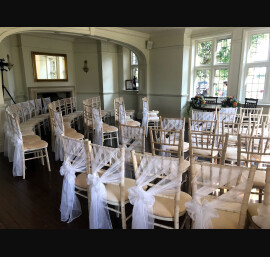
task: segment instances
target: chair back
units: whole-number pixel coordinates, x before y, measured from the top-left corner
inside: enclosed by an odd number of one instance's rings
[[[76,174],[79,173],[86,172],[86,168],[90,164],[86,162],[90,159],[86,155],[86,146],[85,146],[88,141],[84,142],[84,140],[73,139],[66,136],[65,137],[62,133],[61,138],[63,147],[64,157],[62,165],[60,169],[60,174],[65,177],[63,178],[62,191],[60,208],[61,216],[61,221],[67,222],[69,223],[76,218],[80,216],[82,212],[81,210],[81,206],[80,202],[75,193],[75,182]]]
[[[152,155],[159,155],[164,156],[182,158],[180,159],[184,160],[184,149],[183,145],[184,139],[184,130],[172,130],[158,129],[150,127],[150,140]]]
[[[245,98],[245,101],[244,108],[257,108],[258,99],[250,98]]]
[[[270,164],[270,138],[268,137],[256,136],[250,136],[239,134],[238,135],[237,165],[240,166],[244,166],[251,167],[252,165],[256,165],[258,171],[259,170],[266,170],[267,166],[269,166]]]
[[[192,227],[196,229],[212,229],[212,221],[216,223],[219,219],[212,219],[219,217],[219,211],[224,211],[234,213],[239,213],[238,226],[237,228],[244,228],[246,219],[249,198],[253,183],[256,168],[253,165],[251,168],[225,165],[219,165],[203,162],[191,162],[192,192],[192,200],[186,203],[187,211],[189,215],[193,220],[193,224]],[[223,189],[224,193],[220,195],[216,192]]]
[[[202,131],[200,132],[196,132],[190,131],[189,134],[189,152],[190,160],[196,159],[198,161],[199,159],[204,162],[209,160],[210,159],[216,163],[223,164],[225,163],[225,159],[228,143],[229,134],[220,134],[206,133]]]
[[[179,205],[181,189],[182,174],[180,170],[180,162],[178,158],[155,156],[144,154],[138,167],[137,162],[138,157],[133,149],[132,154],[132,158],[134,162],[136,182],[136,186],[129,188],[129,198],[130,202],[133,206],[132,217],[132,229],[153,229],[155,225],[165,228],[173,228],[169,226],[163,225],[156,221],[162,218],[154,214],[153,207],[157,197],[166,200],[172,199],[173,205],[173,216],[172,221],[174,221],[174,228],[179,229]]]
[[[102,146],[94,144],[90,144],[90,160],[91,168],[87,168],[88,172],[87,183],[89,187],[89,192],[91,196],[90,204],[89,209],[89,217],[90,229],[112,229],[112,226],[108,209],[107,202],[107,194],[106,187],[110,184],[119,185],[120,194],[121,192],[120,201],[123,202],[124,200],[124,188],[125,184],[124,180],[125,168],[124,161],[125,163],[125,153],[124,148],[115,148]],[[100,170],[105,167],[103,174]]]
[[[145,134],[144,127],[137,127],[121,124],[120,125],[120,132],[122,145],[126,148],[133,149],[137,152],[144,153],[145,151]]]
[[[217,106],[217,103],[218,97],[204,96],[204,97],[206,104],[216,104]]]
[[[191,119],[189,118],[188,124],[189,128],[189,132],[199,132],[203,131],[207,133],[212,133],[216,134],[217,132],[217,120],[203,120]]]
[[[254,221],[256,225],[263,229],[270,229],[269,217],[270,215],[270,166],[268,166],[266,170],[266,177],[264,191],[264,200],[263,202],[257,210],[258,214],[257,216],[252,216],[252,220]]]
[[[48,104],[51,103],[51,98],[49,97],[45,98],[42,98],[43,106],[43,113],[48,113]]]
[[[169,118],[160,116],[160,127],[161,129],[170,130],[181,130],[181,129],[185,130],[185,117],[181,119],[182,118]]]

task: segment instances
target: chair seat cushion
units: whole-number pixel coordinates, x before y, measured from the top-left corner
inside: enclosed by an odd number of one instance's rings
[[[237,213],[220,210],[217,210],[217,212],[219,216],[218,218],[212,218],[211,220],[213,229],[239,229],[238,224],[240,216],[240,213]]]
[[[120,203],[120,186],[118,185],[112,184],[108,184],[106,185],[107,195],[107,200],[111,202],[115,202]],[[125,178],[125,180],[124,185],[125,183],[124,190],[124,201],[128,201],[128,189],[134,186],[136,186],[136,181],[133,179],[129,178]]]
[[[35,132],[31,129],[25,129],[23,130],[21,129],[22,136],[33,135],[35,135]]]
[[[210,156],[208,157],[212,156],[216,156],[218,155],[218,151],[213,151],[211,154],[211,150],[203,149],[193,149],[193,153],[196,155]]]
[[[84,172],[83,172],[77,175],[75,181],[75,186],[79,187],[86,190],[88,186],[87,183],[87,175],[88,175],[86,171]],[[102,169],[101,171],[103,171]]]
[[[153,214],[157,216],[169,218],[172,218],[174,215],[174,199],[164,198],[160,196],[155,196],[155,202],[153,206]],[[186,210],[185,203],[191,200],[193,198],[188,194],[186,193],[181,191],[180,195],[179,208],[179,216],[181,216],[185,214]]]
[[[71,133],[75,133],[78,132],[74,129],[70,127],[65,127],[65,133],[66,135]]]
[[[189,150],[189,143],[188,142],[184,142],[183,144],[184,152],[190,151]]]
[[[253,183],[253,187],[258,188],[264,188],[265,184],[266,175],[266,171],[264,170],[256,170]]]
[[[68,133],[65,132],[65,136],[75,139],[83,139],[84,137],[84,135],[80,133],[75,132],[74,134],[74,132]]]
[[[63,116],[63,122],[71,122],[74,118],[74,116],[70,116],[66,115],[67,116]]]
[[[37,141],[41,140],[40,136],[36,135],[24,135],[22,136],[24,144],[26,142]]]
[[[25,151],[33,149],[39,149],[48,147],[48,143],[46,141],[42,140],[36,140],[34,141],[27,141],[23,142],[23,147]]]
[[[148,122],[155,122],[159,121],[159,117],[148,116],[150,117],[148,117]]]
[[[248,214],[252,217],[252,216],[256,216],[258,215],[258,211],[257,211],[260,206],[262,206],[262,203],[252,203],[248,204],[248,211],[247,209]]]
[[[103,126],[103,131],[104,133],[117,132],[118,130],[118,128],[114,126],[108,126],[110,125],[106,126]]]
[[[239,229],[238,224],[240,216],[240,213],[221,210],[217,209],[218,218],[212,218],[211,220],[213,229]],[[226,206],[227,208],[231,208],[228,206],[232,205],[235,209],[235,206],[239,206],[239,203],[228,203],[227,201]],[[209,195],[205,197],[202,198],[209,201],[213,200],[215,197]]]
[[[227,147],[225,158],[227,160],[237,160],[237,148],[235,147]],[[241,153],[241,159],[247,159],[247,154],[243,153]]]
[[[126,125],[131,126],[139,127],[141,124],[140,122],[132,120],[128,121],[126,121]]]

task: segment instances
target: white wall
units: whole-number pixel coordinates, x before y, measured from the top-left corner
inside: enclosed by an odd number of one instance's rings
[[[159,115],[170,117],[179,117],[181,108],[182,80],[183,47],[184,30],[176,32],[174,31],[158,32],[151,35],[151,41],[153,41],[153,48],[150,52],[150,60],[149,64],[150,66],[149,79],[150,83],[148,89],[149,108],[161,111]]]
[[[81,110],[83,109],[82,102],[85,99],[99,95],[100,91],[99,87],[100,83],[99,78],[99,65],[97,47],[98,41],[93,39],[75,39],[73,48],[74,50],[74,57],[75,65],[74,63],[75,70],[76,90],[76,94],[78,106],[78,109]],[[86,74],[83,70],[84,60],[87,60],[89,70]]]

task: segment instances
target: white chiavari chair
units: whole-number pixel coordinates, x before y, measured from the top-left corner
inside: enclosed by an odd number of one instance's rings
[[[22,136],[19,123],[17,117],[13,115],[8,113],[8,118],[9,116],[11,127],[12,125],[13,136],[12,140],[14,145],[13,169],[13,176],[22,176],[25,180],[25,168],[26,170],[25,161],[40,158],[43,166],[44,164],[44,156],[46,160],[49,172],[50,170],[51,172],[49,158],[47,150],[48,144],[46,141],[40,139],[40,137],[36,135],[32,135]],[[33,157],[25,158],[30,155]]]
[[[132,150],[132,155],[135,173],[136,185],[129,189],[129,198],[130,202],[133,206],[132,217],[132,229],[154,229],[154,226],[169,229],[176,229],[183,228],[186,222],[186,212],[185,203],[192,199],[190,195],[182,191],[181,190],[182,173],[181,171],[179,158],[175,158],[158,156],[145,155],[139,154],[141,157],[140,165],[137,164],[138,157],[134,150]],[[180,227],[180,217],[184,217],[183,221]]]
[[[187,211],[192,220],[192,229],[241,229],[245,228],[249,198],[253,182],[255,171],[255,165],[250,168],[217,164],[202,162],[197,162],[192,157],[191,159],[192,189],[192,200],[186,203]],[[217,190],[222,190],[224,194],[216,194]]]

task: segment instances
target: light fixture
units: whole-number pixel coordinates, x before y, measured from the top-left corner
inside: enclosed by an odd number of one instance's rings
[[[8,53],[7,55],[7,64],[8,62],[7,66],[10,71],[11,69],[12,68],[14,64],[11,63],[9,57]]]
[[[88,66],[87,65],[87,60],[84,60],[84,62],[83,71],[87,73],[89,70]]]

